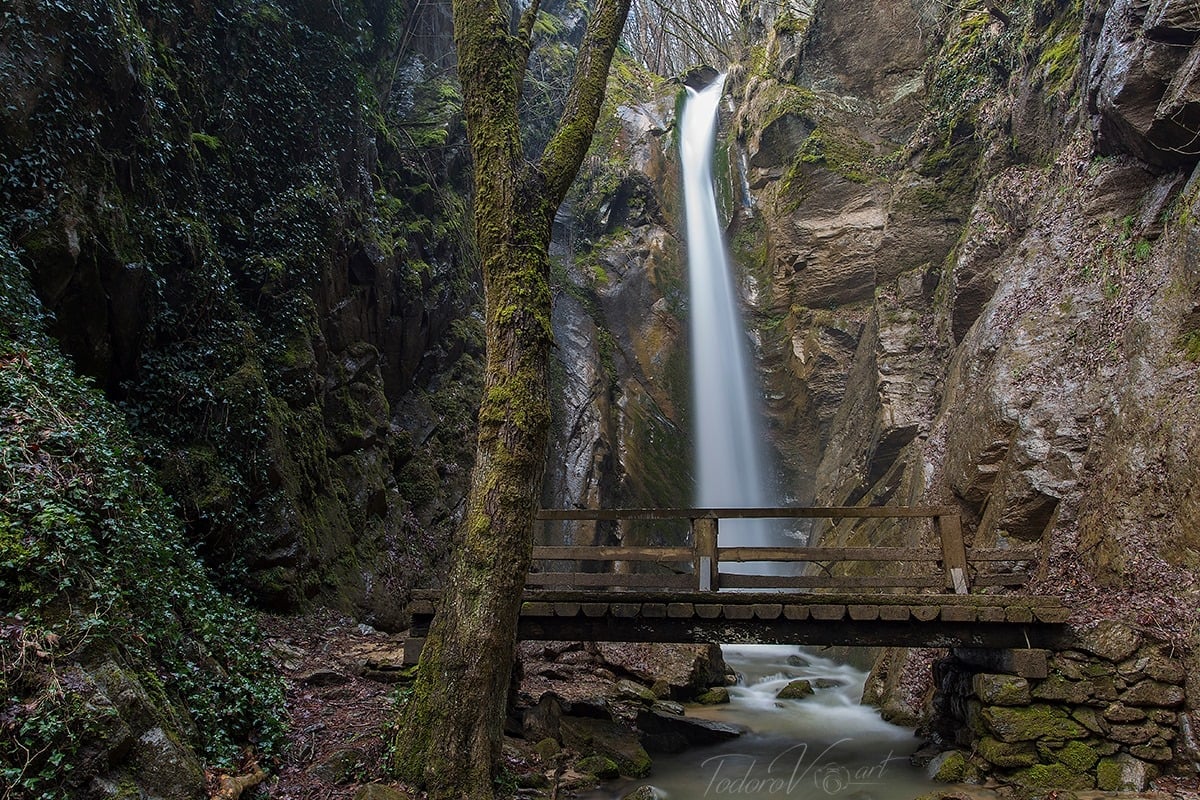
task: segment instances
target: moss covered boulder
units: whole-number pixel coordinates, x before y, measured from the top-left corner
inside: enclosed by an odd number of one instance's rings
[[[1061,740],[1085,738],[1089,732],[1069,716],[1063,708],[1042,704],[1035,704],[1027,707],[987,707],[982,710],[981,718],[986,728],[995,738],[1006,743],[1046,739]]]

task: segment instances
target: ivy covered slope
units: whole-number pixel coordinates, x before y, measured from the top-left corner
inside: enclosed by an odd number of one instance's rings
[[[226,0],[16,0],[0,7],[0,70],[7,88],[0,109],[0,447],[0,764],[3,787],[21,797],[135,796],[192,797],[203,794],[201,766],[229,765],[246,745],[268,752],[278,731],[278,688],[256,656],[247,619],[234,600],[292,609],[311,599],[333,603],[383,627],[398,625],[404,592],[435,567],[465,488],[478,383],[473,254],[462,251],[463,190],[458,93],[444,72],[450,25],[436,8],[417,16],[420,3]]]
[[[463,188],[458,94],[445,71],[449,30],[436,9],[419,17],[409,3],[364,0],[334,6],[317,0],[145,0],[20,0],[1,10],[0,68],[11,91],[0,115],[0,234],[27,270],[60,346],[123,412],[157,482],[177,502],[188,538],[220,585],[282,609],[316,597],[358,610],[383,627],[397,624],[402,589],[415,583],[440,551],[465,481],[477,384],[478,326],[469,313],[475,293],[471,254],[462,252]]]
[[[7,797],[137,796],[136,789],[172,799],[203,794],[202,763],[229,767],[246,745],[269,751],[280,732],[281,688],[256,645],[248,616],[216,591],[185,541],[182,524],[115,408],[61,355],[43,330],[44,314],[12,249],[0,251],[0,606],[0,775]]]

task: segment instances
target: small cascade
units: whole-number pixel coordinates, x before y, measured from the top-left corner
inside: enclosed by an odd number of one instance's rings
[[[680,123],[682,175],[685,204],[690,292],[690,317],[698,507],[764,507],[776,504],[770,486],[761,409],[749,358],[748,346],[718,216],[711,170],[718,108],[724,83],[724,75],[699,92],[689,88]],[[761,520],[733,520],[721,522],[721,543],[725,546],[767,546],[787,544],[776,524]],[[751,564],[730,570],[753,574],[771,573],[774,564]]]
[[[722,744],[655,757],[653,770],[648,780],[620,782],[584,796],[588,800],[615,800],[638,784],[652,783],[657,797],[672,800],[731,797],[747,800],[829,800],[909,800],[936,787],[909,759],[920,743],[911,730],[884,722],[875,709],[858,704],[867,673],[794,646],[728,645],[722,647],[727,664],[738,673],[738,685],[730,687],[730,704],[688,708],[687,715],[740,725],[748,729],[741,737]],[[780,700],[776,696],[791,680],[808,680],[814,693],[799,699]]]

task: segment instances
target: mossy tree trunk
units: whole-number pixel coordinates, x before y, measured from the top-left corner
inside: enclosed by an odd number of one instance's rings
[[[604,95],[608,70],[631,0],[600,0],[593,8],[562,117],[537,164],[528,162],[522,152],[517,106],[538,4],[535,0],[512,30],[509,8],[494,0],[453,0],[455,40],[475,177],[475,234],[485,282],[487,358],[475,464],[464,525],[458,536],[446,590],[422,652],[414,690],[404,710],[395,750],[395,766],[402,777],[427,789],[431,798],[491,798],[515,649],[515,637],[521,594],[530,561],[533,519],[543,474],[550,413],[547,375],[552,337],[548,255],[553,218],[589,146]]]

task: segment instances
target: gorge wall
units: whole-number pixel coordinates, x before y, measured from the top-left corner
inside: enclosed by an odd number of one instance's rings
[[[733,226],[762,232],[766,242],[749,268],[758,278],[759,325],[782,449],[791,448],[817,503],[951,504],[960,508],[975,546],[1042,545],[1033,588],[1069,599],[1081,629],[1100,617],[1122,617],[1152,638],[1190,652],[1195,634],[1197,542],[1196,464],[1187,455],[1197,443],[1197,237],[1196,233],[1194,19],[1174,3],[1019,3],[945,7],[932,4],[751,4],[748,13],[756,38],[749,63],[735,72],[741,89],[731,138],[746,151],[756,211]],[[923,701],[921,654],[887,653],[876,664],[877,701],[897,717],[916,718]],[[861,527],[823,530],[827,544],[915,544],[931,532],[901,527]],[[1181,740],[1171,758],[1188,770],[1196,759],[1195,743]]]
[[[6,85],[0,112],[0,672],[0,779],[6,797],[206,797],[203,766],[236,768],[245,751],[269,754],[280,744],[282,689],[236,599],[288,611],[319,600],[386,629],[400,626],[405,592],[423,581],[447,548],[470,469],[481,338],[474,261],[464,232],[467,177],[446,7],[415,3],[71,0],[52,4],[17,0],[0,9],[0,70]]]
[[[1166,646],[1196,673],[1197,463],[1192,456],[1200,437],[1200,272],[1196,221],[1198,190],[1197,22],[1187,6],[1167,0],[1128,2],[894,3],[752,2],[741,6],[749,37],[746,59],[730,67],[724,152],[727,198],[737,198],[742,177],[749,188],[750,207],[728,202],[729,236],[752,315],[775,447],[793,500],[823,504],[885,503],[958,506],[971,544],[988,547],[1040,545],[1043,555],[1031,574],[1033,589],[1067,598],[1081,632],[1100,618],[1122,619],[1153,647]],[[892,718],[916,722],[929,711],[931,654],[903,651],[880,653],[867,696]],[[1197,686],[1190,685],[1172,746],[1138,750],[1147,768],[1194,769]],[[928,544],[933,531],[888,523],[817,530],[828,544]],[[665,343],[652,320],[673,301],[661,286],[638,318],[644,350]],[[604,455],[625,470],[630,448],[614,433],[609,426]],[[677,241],[678,207],[667,200],[663,227]],[[688,322],[672,316],[668,353]],[[633,352],[618,323],[619,353]],[[583,493],[577,502],[591,504],[603,496]]]

